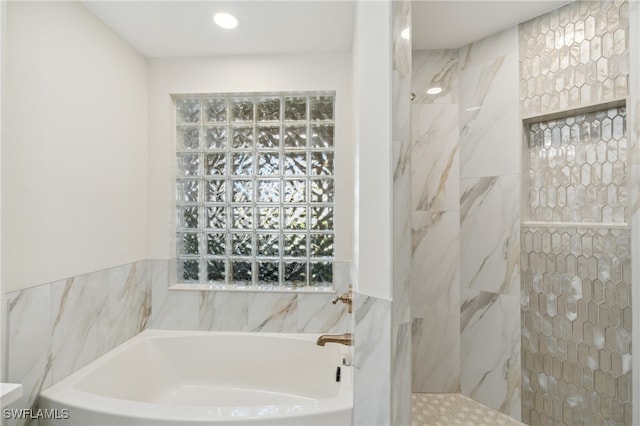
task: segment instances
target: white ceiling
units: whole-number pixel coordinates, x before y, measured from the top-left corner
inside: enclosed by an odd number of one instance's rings
[[[572,1],[564,0],[504,0],[500,1],[474,0],[452,0],[444,1],[422,0],[412,2],[412,46],[414,50],[423,49],[438,49],[457,48],[508,28],[557,8]]]
[[[355,5],[352,1],[218,1],[162,1],[146,1],[82,1],[87,8],[144,55],[151,58],[223,55],[235,55],[351,51]],[[239,19],[239,26],[233,30],[225,30],[217,27],[212,20],[212,15],[220,11],[232,13]]]
[[[93,13],[144,55],[151,58],[201,56],[326,52],[350,51],[352,42],[355,13],[355,2],[350,0],[339,1],[292,0],[286,1],[263,0],[155,1],[88,1],[82,3]],[[532,18],[569,2],[557,0],[507,0],[499,1],[479,0],[413,1],[413,49],[456,48]],[[235,30],[222,30],[212,23],[212,14],[219,11],[231,12],[238,17],[240,24]]]

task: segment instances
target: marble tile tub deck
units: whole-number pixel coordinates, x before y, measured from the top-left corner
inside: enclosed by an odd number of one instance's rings
[[[497,411],[479,403],[462,394],[454,393],[445,394],[427,393],[412,393],[412,415],[411,426],[522,426],[522,423]]]

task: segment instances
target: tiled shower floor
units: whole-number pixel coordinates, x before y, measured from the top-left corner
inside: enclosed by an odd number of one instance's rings
[[[523,424],[493,409],[487,407],[461,394],[441,394],[413,393],[412,398],[412,419],[411,426],[522,426]]]

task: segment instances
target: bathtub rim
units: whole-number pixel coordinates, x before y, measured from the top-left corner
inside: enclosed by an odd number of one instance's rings
[[[242,421],[263,418],[292,418],[353,409],[353,366],[341,366],[341,384],[336,395],[328,398],[311,400],[305,405],[285,404],[246,406],[230,406],[208,407],[196,405],[166,405],[157,403],[122,399],[94,393],[80,389],[75,385],[116,355],[122,353],[142,340],[195,336],[255,336],[308,341],[314,344],[320,333],[267,333],[216,331],[194,331],[146,329],[50,387],[40,392],[40,402],[49,408],[55,405],[69,409],[73,416],[73,409],[108,415],[160,421],[176,421],[185,420],[184,411],[189,412],[188,420],[202,422],[220,420],[227,422]],[[266,407],[277,407],[281,410],[292,410],[263,415],[259,412]],[[338,349],[341,355],[350,359],[352,355],[352,348],[344,346]],[[240,409],[247,415],[240,416],[232,415]]]

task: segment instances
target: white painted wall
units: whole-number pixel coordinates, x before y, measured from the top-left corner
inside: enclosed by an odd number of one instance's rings
[[[0,189],[1,187],[1,165],[2,141],[3,127],[2,114],[4,110],[3,92],[5,75],[4,66],[5,68],[5,61],[6,19],[6,2],[0,2]],[[4,322],[4,316],[6,313],[4,310],[4,289],[2,279],[2,264],[0,261],[0,348],[4,348],[8,333],[5,333],[4,326],[7,326]],[[4,350],[0,349],[0,382],[4,382],[7,380],[6,373],[4,366]],[[2,225],[2,201],[0,196],[0,230]],[[0,237],[0,260],[2,253],[2,242]],[[0,425],[5,424],[1,420]]]
[[[243,56],[173,59],[156,59],[150,61],[149,147],[149,182],[148,237],[149,259],[169,259],[175,257],[175,143],[173,119],[175,109],[170,94],[205,93],[308,91],[336,90],[336,207],[335,226],[336,234],[335,249],[336,261],[351,261],[353,234],[353,172],[354,156],[351,77],[351,55],[347,53],[326,54]]]
[[[144,58],[77,2],[7,2],[7,13],[4,124],[2,142],[2,272],[3,288],[6,292],[131,262],[146,258],[148,65]]]
[[[387,1],[357,2],[353,48],[354,114],[357,165],[356,190],[357,205],[355,211],[357,227],[357,236],[354,247],[354,271],[359,292],[367,295],[391,300],[392,232],[392,177],[391,90],[392,65],[391,26],[391,3]]]

